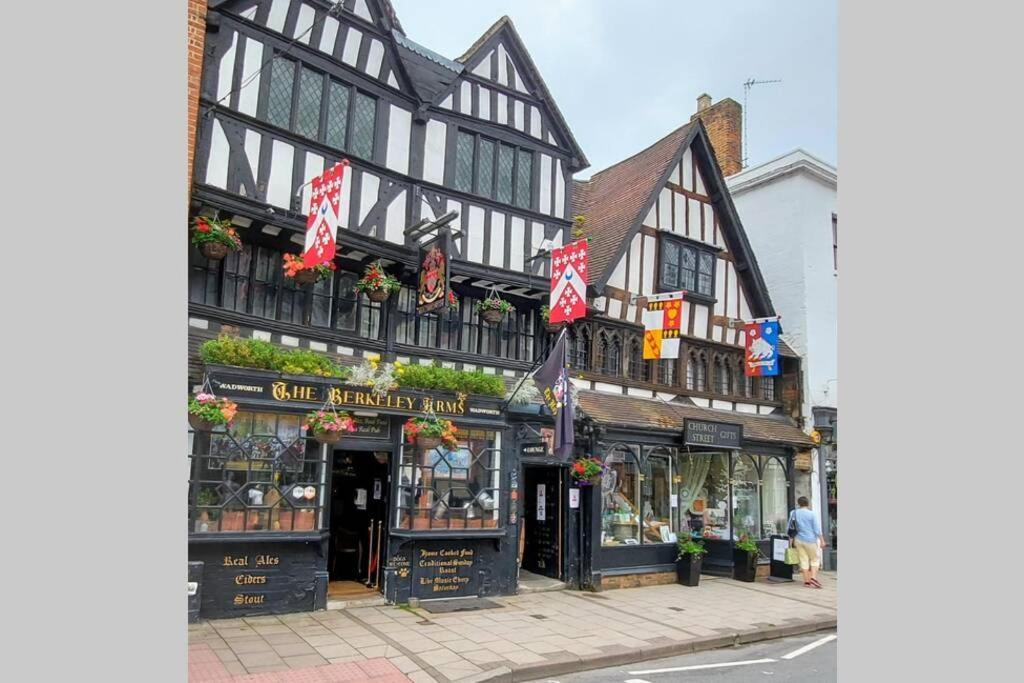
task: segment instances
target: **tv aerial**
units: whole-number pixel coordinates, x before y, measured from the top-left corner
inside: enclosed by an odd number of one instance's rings
[[[743,116],[743,129],[742,133],[743,143],[743,150],[742,167],[746,169],[748,158],[748,128],[747,123],[749,90],[756,85],[782,83],[781,79],[771,80],[756,80],[751,78],[743,83],[744,91]]]

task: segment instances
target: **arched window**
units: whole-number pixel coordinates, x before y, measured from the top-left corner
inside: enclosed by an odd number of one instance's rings
[[[658,361],[658,379],[659,383],[669,386],[675,386],[677,373],[676,370],[677,359],[663,359]]]
[[[727,367],[725,362],[720,356],[716,356],[713,363],[714,373],[713,379],[715,392],[724,395],[729,394],[729,380],[727,372]]]
[[[608,343],[604,366],[604,373],[611,375],[622,375],[622,344],[619,336],[616,334],[611,337]]]
[[[750,398],[755,398],[754,385],[754,378],[751,376],[746,376],[744,373],[743,383],[744,389],[743,396]]]
[[[648,382],[650,378],[647,361],[644,360],[640,341],[634,338],[629,342],[628,364],[628,376],[632,379],[637,381]]]
[[[587,371],[591,369],[590,362],[590,348],[591,338],[588,329],[584,327],[577,330],[570,328],[569,333],[569,343],[568,360],[571,367],[576,370],[583,371]]]
[[[700,391],[707,391],[707,360],[704,352],[697,353],[696,375],[695,390]]]
[[[697,372],[696,368],[697,362],[694,354],[690,353],[687,357],[686,366],[686,388],[689,390],[696,390],[696,376]]]

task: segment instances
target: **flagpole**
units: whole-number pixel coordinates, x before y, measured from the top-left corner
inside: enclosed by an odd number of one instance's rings
[[[518,392],[522,385],[541,364],[547,359],[542,357],[534,362],[531,368],[521,379],[509,396],[498,409],[504,411]],[[552,346],[552,348],[560,342],[562,337],[567,333],[567,325],[561,331]],[[566,363],[563,367],[567,367]]]

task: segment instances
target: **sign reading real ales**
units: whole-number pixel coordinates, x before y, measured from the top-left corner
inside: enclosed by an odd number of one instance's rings
[[[729,449],[740,449],[742,438],[742,425],[687,419],[684,424],[684,443],[688,445],[706,446]]]

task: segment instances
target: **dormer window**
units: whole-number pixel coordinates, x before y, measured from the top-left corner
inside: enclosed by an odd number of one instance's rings
[[[658,288],[659,292],[686,291],[689,295],[710,300],[714,299],[714,280],[716,255],[714,250],[694,242],[663,233],[660,237],[658,276]]]

